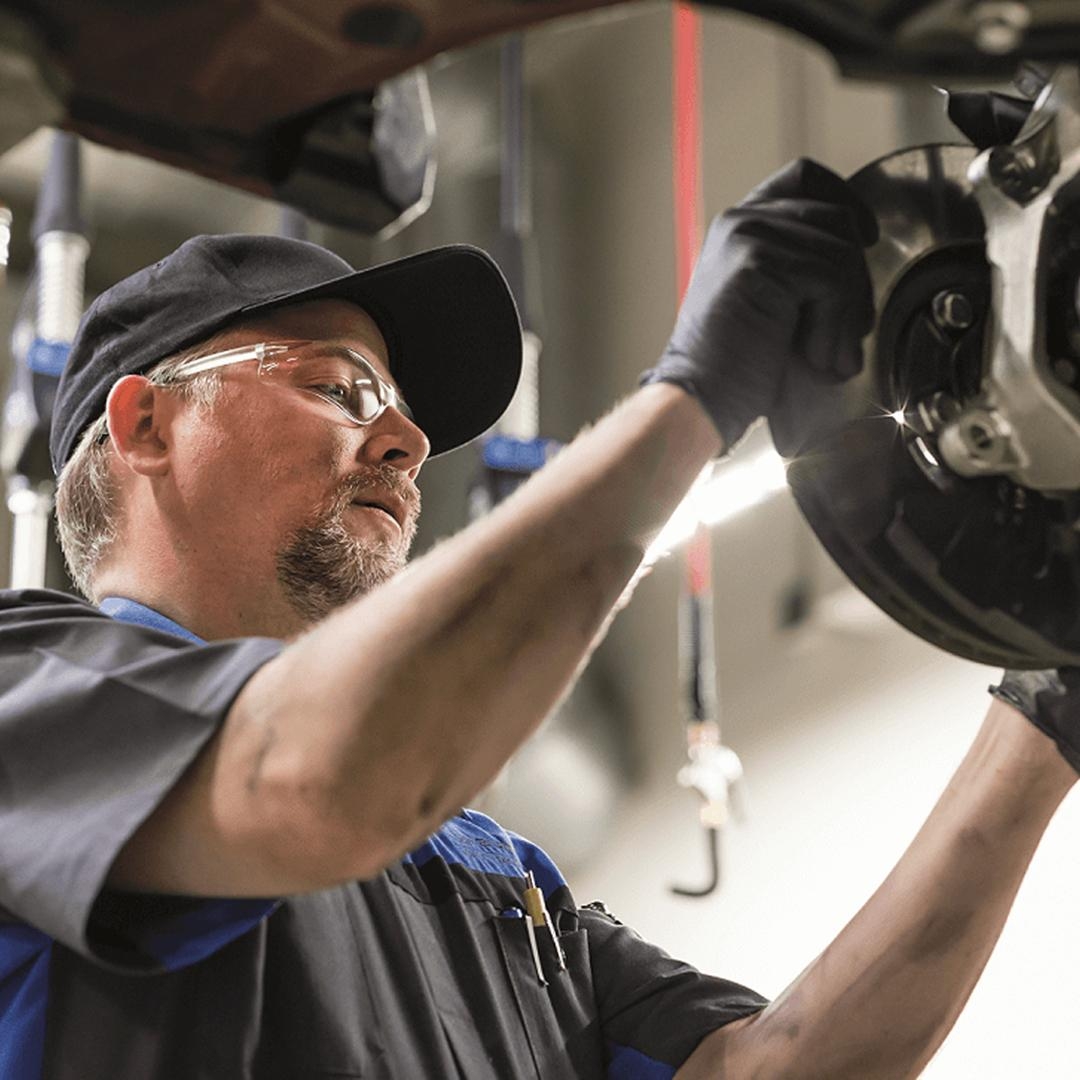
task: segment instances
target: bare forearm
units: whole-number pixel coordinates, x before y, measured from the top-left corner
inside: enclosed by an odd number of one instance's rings
[[[276,747],[288,747],[283,767],[303,756],[309,774],[327,779],[325,791],[351,814],[378,808],[385,816],[371,827],[406,846],[419,840],[482,788],[559,699],[600,634],[653,538],[707,460],[719,450],[719,440],[699,405],[677,388],[659,385],[641,391],[583,435],[495,512],[418,560],[402,575],[326,621],[288,650],[280,670],[253,693],[268,743],[259,770],[274,771]],[[290,686],[302,690],[305,701],[290,702]]]
[[[879,890],[819,958],[764,1013],[710,1036],[680,1074],[678,1080],[702,1080],[706,1077],[820,1078],[873,1080],[916,1076],[943,1040],[971,992],[995,944],[1029,862],[1050,817],[1077,777],[1052,744],[1009,707],[995,702],[976,741],[918,836]]]

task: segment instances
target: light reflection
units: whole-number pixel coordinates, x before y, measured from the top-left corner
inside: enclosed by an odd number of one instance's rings
[[[932,467],[936,468],[940,467],[940,463],[921,437],[916,437],[914,441],[916,448],[926,463]]]
[[[699,523],[718,525],[769,499],[787,486],[785,462],[774,449],[770,448],[743,460],[727,460],[713,463],[704,470],[647,551],[643,567],[650,566],[691,537]],[[883,406],[875,406],[880,417],[890,419],[900,428],[908,427],[905,403],[892,412]],[[936,463],[926,446],[921,446],[924,456]],[[806,469],[809,458],[804,454],[801,459],[802,466]]]
[[[714,463],[704,470],[645,554],[645,565],[651,565],[691,536],[699,523],[718,525],[765,501],[786,487],[786,466],[780,455],[770,448],[744,460]]]

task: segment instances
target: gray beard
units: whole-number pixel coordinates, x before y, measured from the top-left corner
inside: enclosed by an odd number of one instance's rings
[[[406,564],[409,550],[416,531],[416,508],[409,514],[400,539],[395,543],[356,537],[343,525],[342,516],[359,489],[357,484],[351,484],[338,495],[331,507],[323,511],[311,522],[298,529],[277,556],[277,576],[287,601],[307,624],[320,621],[336,609],[367,593],[397,574]],[[401,492],[400,484],[383,484]]]

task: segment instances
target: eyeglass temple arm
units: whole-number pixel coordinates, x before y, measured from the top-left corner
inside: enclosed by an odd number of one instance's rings
[[[196,374],[251,360],[261,360],[267,355],[271,355],[284,350],[285,346],[260,343],[252,346],[244,346],[212,354],[206,357],[194,359],[180,368],[184,374]]]

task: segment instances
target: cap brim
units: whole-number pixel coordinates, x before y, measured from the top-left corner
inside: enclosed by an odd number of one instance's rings
[[[315,299],[342,298],[363,307],[375,320],[387,341],[391,371],[420,426],[430,440],[432,455],[442,453],[468,442],[492,427],[509,404],[520,376],[523,334],[512,294],[497,264],[483,250],[467,245],[452,245],[413,255],[245,307],[239,314],[248,315]]]

